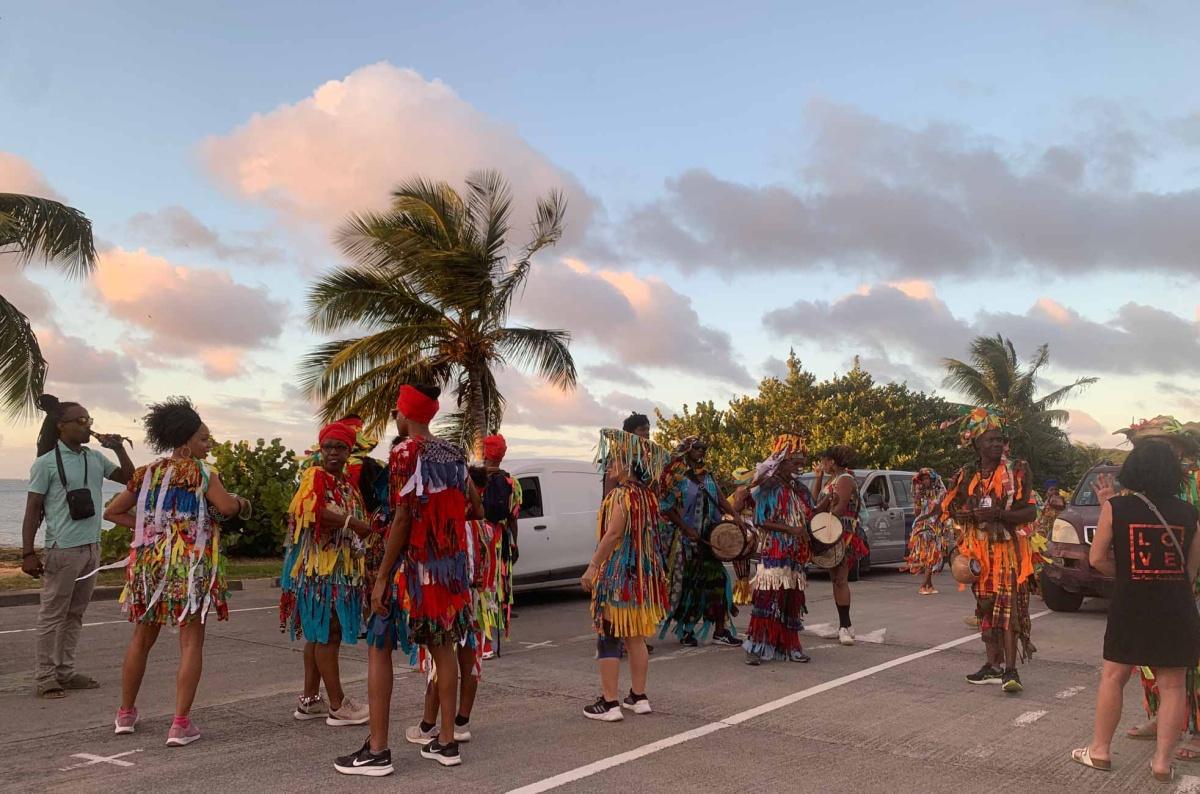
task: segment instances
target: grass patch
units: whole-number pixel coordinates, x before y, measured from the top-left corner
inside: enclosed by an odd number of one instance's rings
[[[20,571],[21,553],[19,549],[0,548],[0,592],[16,590],[40,589],[41,580],[31,578]],[[226,558],[226,575],[228,579],[251,579],[272,578],[279,575],[282,564],[281,558]],[[124,570],[104,571],[97,575],[97,584],[101,586],[121,585],[124,581]]]

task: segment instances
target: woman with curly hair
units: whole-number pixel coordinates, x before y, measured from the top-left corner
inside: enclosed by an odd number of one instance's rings
[[[121,704],[115,720],[115,734],[133,734],[137,720],[136,700],[150,652],[164,624],[179,628],[180,660],[176,686],[175,718],[168,732],[167,746],[184,746],[200,738],[200,732],[188,717],[201,675],[205,619],[214,608],[220,621],[228,617],[224,563],[219,553],[220,519],[237,515],[248,516],[250,502],[226,491],[216,470],[204,462],[213,444],[209,431],[188,398],[175,397],[151,406],[144,420],[148,445],[165,456],[135,471],[126,488],[105,509],[105,520],[134,530],[121,601],[135,629],[123,661]]]

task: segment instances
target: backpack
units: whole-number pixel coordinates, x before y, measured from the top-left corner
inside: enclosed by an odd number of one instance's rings
[[[487,478],[487,483],[483,490],[482,499],[485,519],[490,522],[500,523],[511,519],[511,501],[513,489],[506,472],[499,471]]]

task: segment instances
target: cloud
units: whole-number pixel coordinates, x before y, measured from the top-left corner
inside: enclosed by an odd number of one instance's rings
[[[138,411],[142,406],[136,397],[135,381],[138,375],[138,365],[136,360],[117,352],[100,350],[91,346],[82,338],[63,334],[54,328],[44,328],[38,332],[38,341],[48,365],[46,391],[65,399],[78,401],[92,408],[102,408],[117,412]]]
[[[395,185],[417,175],[459,186],[469,171],[496,168],[512,180],[515,197],[513,227],[519,231],[532,216],[535,198],[552,189],[562,189],[570,202],[566,243],[578,238],[587,225],[594,203],[574,177],[556,166],[509,127],[476,110],[440,80],[427,80],[416,72],[383,62],[357,69],[343,79],[327,81],[306,98],[255,116],[229,134],[207,138],[201,146],[202,159],[217,182],[238,196],[264,204],[289,219],[327,228],[340,222],[349,212],[384,208]]]
[[[614,391],[598,396],[583,382],[573,391],[564,391],[512,369],[504,369],[497,374],[497,382],[507,401],[504,423],[508,425],[518,425],[544,431],[562,432],[571,428],[582,429],[591,432],[603,427],[620,427],[624,418],[634,411],[651,415],[656,408],[669,417],[677,410],[655,400],[621,391]]]
[[[617,358],[622,366],[653,366],[699,376],[707,376],[736,385],[751,385],[755,382],[743,365],[737,362],[729,333],[703,324],[688,298],[657,277],[644,278],[627,271],[595,270],[576,260],[536,265],[514,313],[544,327],[569,328],[574,338],[589,341]]]
[[[206,374],[215,379],[229,378],[241,371],[244,352],[266,345],[280,334],[286,314],[286,304],[271,299],[268,289],[234,282],[226,272],[177,266],[142,249],[133,252],[118,248],[102,253],[94,278],[89,282],[113,316],[150,333],[150,348],[155,352],[197,356],[202,363]]]
[[[269,264],[282,261],[286,255],[282,249],[266,242],[266,235],[262,233],[239,233],[238,238],[244,238],[248,242],[231,242],[211,227],[202,222],[186,209],[178,206],[170,206],[152,213],[146,212],[138,213],[131,217],[127,224],[132,234],[141,241],[154,247],[165,247],[190,250],[196,253],[208,254],[227,261],[248,262],[259,264]]]
[[[1110,108],[1098,106],[1083,108],[1099,129],[1068,145],[1056,144],[1011,154],[994,141],[980,139],[961,127],[936,123],[916,131],[829,101],[813,101],[807,111],[812,143],[800,184],[754,186],[727,180],[698,168],[666,181],[664,196],[634,211],[629,221],[633,248],[641,254],[666,259],[686,271],[707,268],[808,271],[831,263],[862,268],[888,278],[971,276],[1002,268],[1054,267],[1060,273],[1085,273],[1098,269],[1150,271],[1196,277],[1194,253],[1200,246],[1200,225],[1190,221],[1200,214],[1200,189],[1154,192],[1133,189],[1138,165],[1148,154],[1144,141]]]
[[[830,302],[800,300],[788,308],[774,310],[764,315],[764,324],[772,331],[798,339],[828,342],[824,329],[836,326],[844,349],[894,361],[896,352],[909,354],[915,364],[940,370],[942,357],[961,357],[973,336],[1001,333],[1012,340],[1018,351],[1028,355],[1040,344],[1049,344],[1054,367],[1091,374],[1200,374],[1200,324],[1164,310],[1130,302],[1119,308],[1114,316],[1104,321],[1092,320],[1050,298],[1038,298],[1025,314],[980,312],[972,319],[957,318],[929,285],[918,287],[911,283],[873,285]]]
[[[1104,447],[1114,447],[1119,443],[1120,437],[1112,436],[1112,430],[1107,429],[1089,413],[1072,408],[1069,412],[1069,418],[1067,424],[1067,432],[1073,442],[1091,444]]]
[[[615,362],[605,362],[600,364],[585,367],[585,372],[590,378],[645,388],[650,388],[651,382],[631,368]]]
[[[35,325],[49,322],[53,308],[49,293],[46,289],[28,279],[16,263],[14,255],[8,254],[0,254],[0,295],[28,317]]]
[[[64,197],[52,188],[41,173],[26,160],[12,153],[0,151],[0,190],[4,192],[24,194],[64,201]]]

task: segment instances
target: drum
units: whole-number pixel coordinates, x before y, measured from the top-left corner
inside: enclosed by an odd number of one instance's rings
[[[749,559],[755,552],[757,547],[757,536],[752,527],[740,522],[724,520],[712,527],[709,536],[709,543],[714,557],[723,562],[731,562],[737,560]]]
[[[809,524],[811,559],[813,565],[826,569],[836,568],[845,559],[846,545],[844,541],[844,527],[842,521],[828,512],[816,514]]]
[[[972,585],[978,581],[979,576],[981,569],[979,562],[960,553],[954,556],[951,562],[951,570],[953,578],[959,583],[965,585]]]

